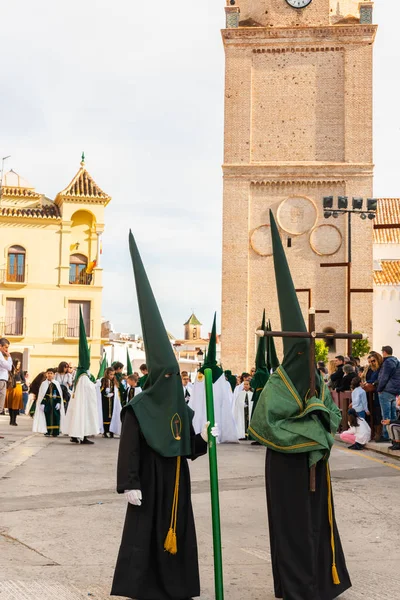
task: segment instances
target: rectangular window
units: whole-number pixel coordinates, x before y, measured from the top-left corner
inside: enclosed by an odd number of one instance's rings
[[[67,337],[79,337],[79,331],[80,309],[81,308],[87,337],[90,337],[90,301],[77,301],[68,301],[68,309],[67,332]]]
[[[8,336],[16,335],[14,336],[23,335],[24,313],[24,298],[6,298],[5,324],[4,333],[5,336],[10,335]]]

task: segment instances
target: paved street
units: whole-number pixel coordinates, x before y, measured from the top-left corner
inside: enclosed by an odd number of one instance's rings
[[[103,599],[108,596],[125,513],[125,500],[113,491],[118,440],[98,438],[94,446],[75,446],[65,437],[54,440],[30,433],[31,419],[21,415],[18,428],[9,428],[7,417],[0,417],[0,459],[0,565],[0,600]],[[399,518],[400,461],[385,462],[385,458],[372,452],[356,454],[339,445],[334,448],[331,462],[337,518],[354,588],[341,597],[346,600],[378,597],[382,600],[397,597],[400,584],[398,564],[400,553]],[[273,600],[263,472],[265,449],[244,444],[219,446],[219,455],[225,587],[225,600]],[[203,600],[213,600],[213,577],[212,544],[208,482],[208,460],[204,458],[192,463],[193,499],[199,543]]]

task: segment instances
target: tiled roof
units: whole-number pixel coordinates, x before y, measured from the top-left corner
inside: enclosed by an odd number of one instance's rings
[[[381,270],[374,270],[374,284],[379,286],[380,285],[400,285],[400,260],[381,260]]]
[[[31,208],[23,208],[5,207],[0,209],[0,216],[12,217],[39,218],[57,219],[60,218],[60,212],[57,205],[51,206],[46,206]]]
[[[70,200],[75,199],[80,200],[85,199],[86,201],[99,202],[106,205],[112,198],[104,192],[95,182],[84,166],[84,162],[82,162],[81,167],[76,175],[68,186],[61,192],[57,196],[55,201],[58,203],[61,199],[66,200]]]
[[[7,197],[40,200],[41,194],[36,192],[32,189],[25,188],[19,187],[8,187],[2,186],[2,197],[7,198]]]
[[[192,314],[189,318],[184,324],[185,325],[193,325],[195,326],[202,325],[193,312]]]
[[[382,198],[378,200],[377,211],[377,216],[375,221],[375,225],[400,225],[400,198]],[[374,229],[374,242],[382,244],[391,243],[400,243],[400,228],[389,229]]]

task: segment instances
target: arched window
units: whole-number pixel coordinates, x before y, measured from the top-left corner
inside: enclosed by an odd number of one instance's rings
[[[26,261],[26,252],[24,247],[17,245],[15,245],[10,247],[8,251],[7,270],[7,281],[12,282],[17,282],[22,283],[25,281]]]
[[[197,327],[195,327],[197,326],[193,327],[192,334],[193,339],[197,339]]]
[[[85,285],[87,282],[87,273],[86,273],[88,262],[86,255],[76,253],[70,256],[70,263],[69,284],[81,284]]]
[[[336,352],[336,339],[331,337],[327,336],[324,340],[327,346],[328,346],[329,352]],[[323,329],[323,333],[329,334],[333,334],[336,333],[335,329],[331,327],[326,327]]]

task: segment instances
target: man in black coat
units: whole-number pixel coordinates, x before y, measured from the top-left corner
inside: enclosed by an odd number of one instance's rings
[[[339,355],[335,357],[336,365],[336,371],[331,375],[330,379],[332,386],[331,384],[332,389],[336,389],[339,385],[340,386],[344,375],[343,371],[344,363],[344,357],[341,355]]]
[[[345,364],[343,367],[343,376],[339,385],[338,384],[335,391],[340,392],[350,391],[351,387],[351,382],[357,375],[352,364]]]

